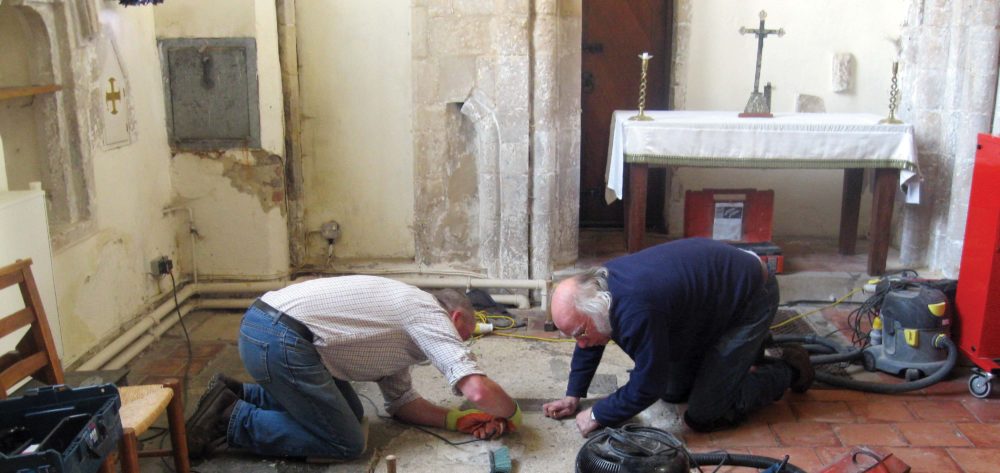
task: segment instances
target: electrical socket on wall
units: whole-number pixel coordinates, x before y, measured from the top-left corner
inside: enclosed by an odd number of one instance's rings
[[[167,256],[161,256],[151,261],[151,274],[158,277],[161,276],[166,275],[171,273],[173,267],[173,263],[171,259]]]

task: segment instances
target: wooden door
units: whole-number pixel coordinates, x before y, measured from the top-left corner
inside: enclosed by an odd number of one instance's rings
[[[641,68],[640,54],[645,51],[653,55],[648,68],[646,110],[663,110],[667,107],[672,19],[672,0],[583,0],[582,69],[582,109],[580,227],[622,227],[625,218],[621,200],[607,206],[604,198],[605,176],[612,111],[619,109],[637,109]],[[665,230],[663,215],[665,169],[650,168],[647,214],[647,226],[657,230]]]

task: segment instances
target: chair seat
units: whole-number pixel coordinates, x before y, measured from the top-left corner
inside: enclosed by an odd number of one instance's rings
[[[174,394],[171,388],[160,385],[142,385],[138,386],[123,386],[119,388],[122,403],[120,414],[123,429],[133,428],[136,436],[143,434],[149,428],[170,402]]]

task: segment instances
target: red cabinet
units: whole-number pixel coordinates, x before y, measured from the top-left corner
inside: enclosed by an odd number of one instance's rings
[[[955,333],[960,350],[988,375],[987,381],[995,374],[1000,374],[1000,274],[1000,137],[980,134],[971,188],[966,229],[956,299],[958,318]]]

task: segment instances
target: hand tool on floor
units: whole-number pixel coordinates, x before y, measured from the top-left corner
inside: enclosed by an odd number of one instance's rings
[[[490,464],[491,466],[490,473],[510,473],[512,470],[512,462],[510,456],[509,450],[506,446],[502,446],[496,450],[490,452]]]

